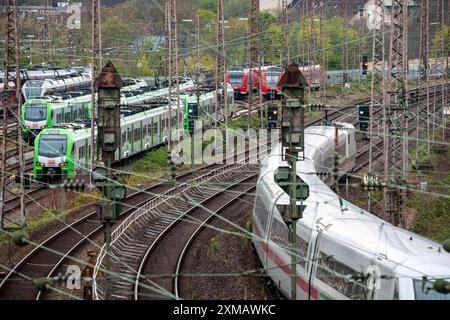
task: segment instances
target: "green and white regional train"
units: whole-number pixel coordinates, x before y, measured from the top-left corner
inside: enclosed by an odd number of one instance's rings
[[[90,156],[90,141],[91,129],[69,124],[61,124],[57,127],[42,129],[36,138],[34,145],[34,167],[33,171],[34,179],[40,181],[52,181],[60,179],[69,179],[73,178],[84,169],[88,168]],[[165,106],[121,117],[121,139],[120,146],[115,154],[114,161],[119,161],[166,143],[168,134],[169,115],[168,106]],[[204,116],[206,122],[214,118],[215,104],[214,92],[200,95],[200,112],[196,106],[196,95],[194,103],[190,94],[183,95],[180,99],[182,110],[180,117],[184,117],[184,112],[187,108],[196,109],[196,113]],[[171,124],[176,123],[177,109],[177,104],[173,103],[171,109]],[[233,108],[233,91],[230,89],[231,97],[228,111],[231,115]],[[223,111],[218,109],[219,118]],[[97,136],[97,129],[93,134]],[[210,115],[209,110],[213,110]]]
[[[210,91],[199,96],[197,102],[197,95],[193,94],[181,96],[180,99],[185,105],[187,111],[184,115],[184,129],[188,132],[193,132],[195,121],[201,119],[203,124],[206,125],[213,123],[215,110],[215,100],[216,98],[215,91]],[[227,84],[227,117],[231,119],[234,109],[234,94],[233,87],[229,84]],[[223,121],[225,117],[225,113],[224,110],[218,110],[217,120]],[[198,101],[200,106],[197,105]]]
[[[31,99],[27,100],[22,107],[23,136],[25,140],[32,140],[42,129],[54,127],[62,123],[67,123],[74,122],[78,120],[87,120],[91,118],[92,108],[90,95],[85,95],[65,100],[62,99],[53,101],[49,98],[45,99]],[[152,99],[166,96],[168,92],[167,88],[155,90],[131,96],[121,95],[121,102],[122,106],[143,104]],[[192,81],[187,81],[180,85],[180,91],[192,89],[194,85]],[[124,93],[132,89],[126,87],[121,91]]]

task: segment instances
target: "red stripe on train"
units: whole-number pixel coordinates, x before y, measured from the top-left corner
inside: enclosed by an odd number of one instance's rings
[[[287,276],[291,276],[291,269],[290,265],[286,265],[283,261],[280,256],[279,256],[272,250],[271,250],[266,242],[261,240],[258,240],[261,244],[264,251],[268,256]],[[309,287],[309,283],[299,276],[296,279],[297,286],[301,288],[305,293],[308,293]],[[314,299],[319,299],[319,293],[317,289],[311,286],[311,297]],[[257,236],[261,238],[263,237],[258,225],[256,223],[252,225],[254,225],[256,230],[254,230]]]

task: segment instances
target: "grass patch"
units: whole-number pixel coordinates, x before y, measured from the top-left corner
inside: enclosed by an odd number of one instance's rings
[[[407,201],[408,207],[416,209],[420,213],[413,226],[413,231],[434,240],[442,243],[445,240],[450,238],[450,199],[446,197],[416,192]],[[448,195],[450,190],[450,175],[445,179],[428,183],[428,191],[432,193]]]
[[[121,179],[122,182],[128,185],[133,185],[149,183],[155,179],[159,178],[165,174],[167,170],[167,147],[161,147],[151,151],[144,155],[142,158],[127,166],[123,170],[129,174]]]
[[[68,211],[61,211],[49,209],[44,211],[44,213],[38,216],[31,219],[27,220],[27,225],[25,229],[25,233],[29,234],[44,225],[56,219],[56,218],[60,218],[68,214]],[[0,246],[7,244],[10,239],[10,236],[6,234],[2,234],[1,236],[0,234]]]
[[[102,196],[100,192],[96,189],[95,189],[91,191],[93,192],[87,193],[81,193],[72,201],[71,205],[70,210],[72,210],[81,206],[98,201],[99,201]]]

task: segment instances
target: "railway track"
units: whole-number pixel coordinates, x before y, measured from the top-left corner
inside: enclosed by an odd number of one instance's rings
[[[182,249],[177,261],[174,277],[173,286],[174,294],[177,299],[181,298],[190,299],[192,298],[192,292],[185,292],[191,285],[188,283],[182,287],[183,282],[187,280],[196,280],[190,277],[186,277],[186,274],[193,274],[193,272],[189,272],[189,267],[185,266],[187,257],[192,257],[191,252],[192,249],[196,249],[195,243],[202,244],[200,237],[204,231],[213,230],[213,229],[218,230],[214,233],[220,233],[223,227],[221,227],[221,222],[226,225],[225,230],[227,227],[232,231],[236,231],[234,226],[232,226],[223,221],[226,215],[228,220],[234,220],[236,213],[236,207],[242,208],[242,201],[253,204],[255,195],[255,186],[249,188],[244,192],[226,202],[221,207],[211,214],[207,216],[199,226],[195,230],[186,242]],[[205,273],[209,273],[208,266],[204,266]],[[212,281],[217,281],[217,278],[213,277]],[[220,290],[220,286],[218,286],[218,290]],[[218,218],[219,214],[221,218]]]
[[[252,168],[245,166],[227,174],[227,179],[223,180],[220,175],[214,178],[205,185],[183,192],[183,197],[192,201],[184,212],[169,212],[162,217],[161,223],[156,222],[156,226],[151,224],[144,232],[152,235],[143,239],[139,244],[148,246],[141,259],[134,278],[134,299],[149,298],[164,298],[164,295],[155,294],[145,282],[149,280],[152,285],[162,289],[178,298],[178,276],[186,250],[186,245],[194,239],[200,227],[205,227],[206,223],[228,207],[237,202],[245,195],[255,188],[257,175],[257,165]],[[227,186],[223,189],[223,184],[226,180]],[[174,198],[174,203],[180,200]],[[127,291],[126,284],[123,289]],[[165,202],[165,206],[171,205]]]
[[[62,228],[56,233],[41,243],[19,262],[14,268],[3,280],[0,284],[0,299],[48,299],[47,293],[39,293],[33,282],[24,280],[15,273],[25,274],[31,278],[35,278],[44,276],[51,277],[57,274],[62,268],[65,262],[69,261],[74,254],[83,248],[102,232],[103,228],[99,222],[95,212],[92,212],[81,218],[69,225]],[[130,217],[136,210],[137,207],[142,207],[162,194],[171,190],[171,186],[164,184],[158,184],[146,188],[131,195],[125,201],[128,208],[120,218],[120,220],[116,225]],[[354,106],[348,106],[341,109],[329,113],[329,121],[335,120],[343,116],[347,116]],[[178,177],[180,183],[186,182],[198,175],[199,170]],[[207,168],[202,168],[204,174],[219,168],[221,165],[214,165]],[[322,119],[318,119],[308,123],[308,125],[317,125],[322,123]],[[54,249],[58,254],[49,252],[49,249]],[[152,193],[156,195],[149,197],[147,193]],[[362,103],[365,101],[359,101],[356,103]],[[140,281],[140,277],[136,278]]]
[[[180,185],[156,198],[146,206],[137,211],[113,231],[111,249],[112,263],[111,267],[112,277],[111,285],[114,293],[110,296],[114,299],[128,299],[133,297],[127,293],[133,292],[132,284],[144,256],[149,244],[158,242],[167,231],[166,230],[185,217],[190,212],[201,204],[207,201],[215,201],[216,196],[226,191],[224,187],[233,186],[247,180],[251,176],[257,176],[257,165],[251,172],[251,166],[235,163],[221,167]],[[94,282],[94,297],[102,299],[106,296],[105,284],[102,279]],[[101,272],[106,272],[103,264],[105,255],[103,247],[94,272],[94,279]],[[121,276],[117,276],[120,272]]]
[[[163,238],[168,237],[167,235],[175,222],[184,217],[186,213],[180,212],[172,212],[170,208],[183,208],[183,200],[177,197],[173,201],[179,201],[158,211],[159,205],[167,205],[165,200],[161,203],[155,203],[153,208],[142,210],[142,213],[123,227],[120,227],[120,231],[113,235],[113,243],[122,236],[125,239],[116,246],[113,245],[112,254],[116,263],[112,268],[113,272],[121,272],[127,274],[116,279],[116,283],[112,285],[111,297],[118,299],[129,299],[133,288],[129,285],[135,278],[134,295],[135,300],[142,295],[149,295],[147,287],[143,289],[141,275],[146,269],[147,261],[152,260],[152,269],[155,263],[155,259],[150,259],[156,250],[164,245],[160,244]],[[162,279],[160,284],[156,284],[159,290],[163,290],[166,294],[176,294],[175,284],[169,284],[176,279],[170,277]],[[347,112],[354,109],[354,106],[347,106],[347,107],[331,112],[329,116],[329,121],[335,120],[343,116],[349,116]],[[105,298],[106,294],[106,289],[104,283],[100,282],[94,286],[95,298],[100,299]],[[197,202],[203,202],[207,201],[217,205],[218,200],[217,195],[213,196],[208,196],[206,192],[196,193],[208,197],[196,199]],[[108,270],[101,264],[105,255],[103,250],[94,274],[94,279],[99,270]],[[244,166],[244,171],[241,172],[238,167],[231,169],[230,174],[237,174],[238,177],[248,173],[248,168]],[[190,189],[178,190],[177,195],[184,194],[183,198],[185,198]],[[308,125],[314,125],[322,123],[322,118],[309,122]],[[163,255],[165,261],[169,260],[176,261],[180,261],[172,256]],[[136,233],[142,238],[134,238],[135,232],[133,226],[140,230]],[[196,207],[194,206],[184,210],[184,212],[190,212]],[[177,237],[177,246],[184,243]],[[144,215],[149,215],[146,220],[140,221]],[[157,224],[157,231],[152,230],[154,224]],[[184,224],[178,224],[179,228],[185,228]],[[125,262],[127,267],[123,270],[124,266],[120,264]],[[142,231],[142,226],[149,226],[146,228]],[[174,232],[170,234],[180,234],[180,232]],[[193,228],[192,224],[186,228]],[[127,233],[128,228],[133,231]],[[256,187],[253,184],[250,188]],[[256,179],[256,175],[251,177]],[[160,223],[158,219],[163,219]],[[181,262],[176,264],[181,266]]]
[[[369,145],[367,144],[362,148],[356,156],[356,165],[353,172],[359,172],[368,166],[369,162]],[[409,127],[409,134],[415,132],[417,128],[415,126],[416,122],[416,118],[410,118],[409,123],[408,121]],[[382,149],[383,143],[383,139],[379,137],[375,145],[378,149]],[[384,153],[380,151],[372,155],[372,161],[380,158]],[[435,111],[439,111],[442,106],[437,106]],[[376,169],[383,171],[384,167],[380,167]],[[421,123],[425,122],[427,119],[422,119]],[[448,93],[446,97],[450,96]],[[442,92],[439,93],[442,94]]]
[[[51,277],[61,270],[63,263],[77,250],[103,231],[103,227],[98,220],[96,211],[92,211],[69,225],[63,227],[56,233],[39,244],[13,267],[0,284],[0,300],[5,299],[40,299],[41,295],[33,282],[26,280],[17,274],[23,274],[29,277],[36,278],[44,276]],[[149,201],[155,198],[156,195],[171,189],[172,185],[169,183],[159,183],[136,192],[130,195],[125,199],[124,204],[127,208],[119,218],[119,223],[124,220],[136,210],[136,208],[144,205]],[[220,165],[211,165],[176,177],[178,181],[182,182],[220,167]]]

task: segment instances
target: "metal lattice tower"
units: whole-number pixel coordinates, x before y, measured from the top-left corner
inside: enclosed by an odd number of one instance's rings
[[[172,103],[170,98],[172,95],[173,84],[174,84],[173,78],[175,77],[176,90],[177,98],[177,126],[179,125],[180,115],[179,92],[179,72],[178,63],[179,59],[178,52],[177,25],[176,4],[176,0],[169,0],[167,11],[168,19],[167,17],[168,37],[168,66],[167,70],[168,86],[168,113],[169,121],[168,125],[169,129],[169,141],[168,146],[171,150],[172,140]],[[179,127],[177,127],[177,136],[179,139],[180,132]]]
[[[445,49],[445,38],[443,33],[441,41],[442,49],[442,51],[443,56],[445,56],[445,91],[443,92],[444,100],[443,107],[449,108],[449,99],[447,96],[449,81],[449,64],[450,48],[448,48],[446,52]],[[446,135],[446,125],[447,125],[446,121],[447,121],[445,113],[443,113],[443,131],[442,135],[443,141],[445,141]],[[450,11],[450,1],[447,1],[447,24],[449,23]],[[443,16],[445,16],[444,9],[443,11]]]
[[[343,33],[344,43],[342,57],[343,60],[342,67],[343,72],[348,73],[349,60],[348,49],[348,18],[347,20],[348,12],[348,2],[344,0],[343,9],[343,15],[344,19],[343,26]],[[343,86],[344,84],[345,80],[343,78]]]
[[[304,16],[305,20],[305,30],[306,30],[305,34],[306,38],[305,40],[307,48],[306,49],[306,57],[307,61],[310,61],[311,53],[311,33],[309,29],[309,19],[311,19],[310,15],[310,11],[309,0],[306,0],[305,3],[305,12]],[[310,86],[308,86],[308,92],[310,92]]]
[[[52,18],[50,15],[50,10],[49,10],[51,6],[50,0],[44,0],[44,13],[43,34],[42,39],[43,37],[44,51],[44,57],[47,61],[51,61],[52,57],[52,48],[51,44],[52,40],[51,36],[50,31],[52,28]]]
[[[418,115],[416,125],[418,129],[416,132],[416,159],[418,159],[421,144],[420,141],[427,140],[427,152],[430,153],[430,109],[429,111],[430,103],[429,80],[429,71],[430,67],[429,62],[429,10],[428,0],[422,0],[420,3],[420,40],[419,59],[420,73],[418,83],[419,93],[421,93],[424,89],[426,93],[426,108],[421,107],[421,104],[418,105]],[[420,120],[426,119],[425,123]]]
[[[102,60],[101,29],[100,24],[101,26],[100,14],[101,16],[100,7],[100,0],[91,0],[91,55],[91,69],[92,76],[91,83],[91,103],[92,107],[91,120],[91,135],[90,140],[91,144],[90,149],[90,166],[89,170],[91,174],[90,173],[91,186],[93,185],[92,176],[94,165],[96,159],[95,155],[99,156],[99,152],[96,152],[95,139],[94,133],[95,121],[96,116],[98,111],[96,106],[95,95],[95,79],[101,69],[102,65]]]
[[[218,111],[223,110],[224,116],[227,125],[227,116],[226,107],[227,101],[225,91],[226,90],[225,79],[226,74],[225,71],[225,45],[224,6],[223,0],[217,0],[217,27],[216,44],[217,48],[216,55],[216,63],[215,86],[216,92],[215,117],[215,122],[214,127],[216,128],[219,120],[218,117]],[[223,87],[223,91],[221,94],[220,91],[221,87]]]
[[[407,66],[408,62],[407,47],[407,20],[408,0],[392,0],[391,23],[391,32],[389,58],[389,73],[390,77],[389,96],[389,100],[386,106],[385,131],[385,173],[387,176],[388,186],[385,190],[384,196],[385,204],[385,213],[389,217],[391,222],[395,225],[401,226],[403,222],[402,215],[404,205],[405,191],[406,190],[399,188],[406,183],[408,172],[408,133],[407,118],[408,104],[406,92],[407,92]]]
[[[165,54],[164,73],[165,77],[168,77],[169,75],[169,42],[170,44],[169,37],[169,3],[165,3],[165,44],[164,42]]]
[[[384,73],[385,69],[385,52],[384,41],[385,43],[384,31],[385,11],[384,0],[376,0],[375,4],[374,17],[375,24],[372,33],[372,57],[373,61],[371,85],[371,101],[369,109],[370,118],[369,127],[369,175],[375,175],[375,171],[376,165],[382,165],[383,161],[377,160],[374,164],[374,154],[383,154],[382,146],[379,146],[380,137],[382,137],[384,132],[384,124],[386,116],[384,87],[385,87]],[[369,191],[368,202],[368,209],[370,212],[371,204],[371,194]],[[380,115],[380,110],[382,111]]]
[[[195,75],[195,80],[197,92],[199,90],[200,72],[200,19],[198,13],[195,17],[195,48],[196,54]]]
[[[320,32],[320,48],[321,52],[320,59],[320,64],[322,69],[321,76],[322,80],[322,84],[321,86],[322,92],[321,101],[325,103],[326,81],[326,58],[325,47],[326,43],[325,38],[326,37],[324,25],[324,0],[320,0],[320,24],[319,28]]]
[[[438,103],[437,98],[437,89],[438,85],[436,84],[435,88],[433,91],[433,100],[432,123],[432,129],[431,140],[434,145],[436,141],[437,122],[442,118],[438,116],[436,104]],[[444,60],[440,53],[441,41],[438,41],[439,49],[436,48],[433,55],[435,67],[435,73],[438,73],[439,71],[444,69]],[[436,31],[436,35],[438,34],[443,25],[442,17],[444,9],[443,4],[443,0],[437,0]],[[443,98],[444,89],[442,92],[442,96]]]
[[[288,66],[290,58],[289,55],[289,25],[287,7],[288,7],[287,0],[282,0],[281,15],[282,34],[281,53],[281,64],[284,69]]]
[[[67,36],[68,54],[68,62],[69,66],[73,65],[75,64],[74,45],[75,47],[74,38],[74,31],[71,29],[70,28],[67,32]]]
[[[311,53],[311,60],[313,60],[315,66],[317,63],[317,53],[316,55],[317,46],[316,31],[315,4],[313,0],[310,7],[311,13],[311,36],[310,41],[311,39],[311,45],[310,49]]]
[[[249,103],[249,110],[253,103],[253,92],[254,88],[255,76],[255,68],[257,68],[259,64],[259,12],[259,0],[251,0],[250,16],[248,20],[249,28],[249,72],[248,81]],[[248,112],[247,118],[250,119],[250,112]],[[259,87],[258,85],[257,91]]]
[[[445,73],[446,81],[442,83],[442,89],[441,87],[442,94],[441,107],[442,105],[441,116],[442,118],[441,123],[442,132],[441,130],[441,138],[442,142],[445,142],[446,120],[445,108],[447,101],[446,102],[447,97],[448,79],[448,59],[449,53],[445,51],[445,47],[446,41],[444,33],[445,17],[445,1],[441,0],[441,10],[439,18],[440,18],[441,33],[440,42],[440,52],[442,64],[442,69]],[[447,0],[448,4],[448,10],[450,10],[450,4]],[[447,15],[448,18],[448,12]]]
[[[25,206],[24,197],[25,193],[23,184],[25,167],[24,158],[24,143],[22,138],[21,121],[21,92],[19,44],[17,0],[3,0],[3,29],[4,49],[3,53],[4,87],[2,98],[3,112],[2,144],[0,169],[1,167],[0,184],[0,228],[5,228],[5,202],[7,195],[12,195],[20,199],[20,215],[21,219],[20,224],[25,224]],[[12,174],[17,174],[17,170],[22,184],[19,189],[15,188],[14,184],[9,178]]]
[[[76,29],[72,28],[69,28],[67,31],[67,36],[68,56],[68,62],[69,66],[74,65],[75,65],[76,61],[75,52],[75,35],[77,34]],[[69,1],[69,5],[71,5],[73,3]]]

